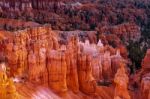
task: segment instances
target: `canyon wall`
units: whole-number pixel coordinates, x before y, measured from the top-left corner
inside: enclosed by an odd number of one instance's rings
[[[82,92],[87,95],[91,97],[96,97],[104,99],[111,99],[114,95],[114,99],[118,99],[120,97],[124,97],[130,99],[130,96],[128,88],[129,79],[127,73],[128,75],[127,61],[120,53],[120,49],[111,47],[110,45],[104,45],[101,40],[96,44],[92,43],[88,40],[82,41],[79,40],[78,36],[71,36],[66,39],[66,43],[62,43],[61,40],[60,34],[55,32],[48,26],[38,27],[30,28],[23,30],[11,32],[5,31],[1,32],[2,37],[0,42],[1,46],[1,56],[6,56],[8,60],[8,66],[9,70],[8,75],[9,77],[13,77],[25,82],[29,82],[33,84],[41,85],[50,88],[54,92],[63,97],[70,91],[78,95],[78,93]],[[148,99],[149,95],[149,49],[142,63],[141,80],[138,84],[140,85],[141,97],[145,99]],[[103,88],[101,89],[102,86],[108,86],[112,83],[114,87],[114,82],[116,85],[115,91],[112,95],[111,93],[103,94],[113,87],[109,87],[106,91]]]
[[[0,56],[3,56],[7,58],[8,71],[7,75],[16,79],[20,82],[28,82],[40,86],[46,87],[63,97],[67,95],[70,91],[77,95],[83,93],[91,98],[106,99],[113,99],[111,98],[120,99],[120,97],[127,98],[125,99],[136,98],[131,94],[139,93],[141,99],[150,99],[149,78],[150,77],[149,70],[149,57],[150,52],[149,49],[142,63],[142,69],[135,72],[133,79],[132,78],[133,74],[129,75],[129,60],[130,54],[135,52],[135,60],[140,61],[142,58],[138,60],[139,56],[144,53],[140,53],[142,47],[147,49],[149,45],[149,25],[150,27],[149,18],[149,7],[150,3],[146,0],[128,0],[124,1],[116,0],[46,0],[0,0]],[[131,52],[127,50],[128,46],[132,40],[134,44],[130,46],[135,50]],[[8,88],[14,88],[13,84],[10,80],[12,86],[8,86]],[[130,67],[131,73],[135,66]],[[140,47],[138,52],[136,48],[139,45]],[[46,23],[48,25],[42,25]],[[132,60],[134,66],[134,60],[133,61]]]
[[[66,39],[65,44],[61,43],[60,34],[53,31],[49,26],[45,25],[46,26],[30,28],[23,30],[18,31],[10,32],[11,36],[4,36],[1,42],[3,49],[1,53],[7,57],[8,61],[8,66],[10,70],[8,76],[13,77],[30,82],[36,84],[48,87],[60,95],[66,95],[67,91],[70,90],[77,94],[80,91],[84,93],[89,95],[93,95],[98,94],[98,96],[103,95],[97,90],[99,89],[98,82],[103,83],[104,82],[112,83],[114,78],[115,74],[120,66],[119,65],[120,62],[125,60],[120,54],[120,50],[113,48],[109,49],[110,45],[104,46],[100,39],[97,44],[91,43],[86,38],[85,42],[79,41],[78,36],[71,36]],[[113,49],[113,54],[112,52]],[[109,93],[108,96],[109,98]]]

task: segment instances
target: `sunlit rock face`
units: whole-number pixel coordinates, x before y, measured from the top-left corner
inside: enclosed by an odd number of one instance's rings
[[[87,54],[79,54],[78,58],[79,57],[81,57],[77,60],[79,61],[78,64],[79,64],[78,67],[78,75],[79,83],[80,87],[79,85],[80,91],[81,89],[84,93],[91,94],[96,92],[96,83],[93,76],[92,75],[92,69],[90,61],[91,63],[91,57],[86,55]]]
[[[60,93],[60,92],[62,93],[67,91],[67,85],[66,78],[67,70],[66,57],[64,53],[58,51],[58,52],[53,50],[49,52],[48,60],[48,64],[47,69],[48,67],[49,81],[48,79],[50,88],[54,89],[56,92]]]
[[[123,1],[113,0],[0,0],[0,57],[6,57],[6,68],[2,68],[0,67],[0,98],[6,97],[11,99],[19,97],[17,91],[29,99],[33,98],[48,99],[54,98],[55,99],[114,99],[130,99],[134,98],[141,99],[150,99],[150,73],[149,61],[150,59],[150,50],[148,50],[146,55],[142,62],[142,68],[139,70],[134,70],[134,67],[129,66],[135,64],[129,64],[130,61],[127,48],[130,42],[136,43],[138,42],[147,48],[149,40],[147,40],[149,31],[149,8],[150,2],[147,0],[127,0]],[[130,69],[134,74],[129,73]],[[6,69],[5,72],[1,70],[2,69]],[[135,95],[139,95],[136,98]]]
[[[74,93],[78,93],[79,91],[79,85],[78,74],[78,70],[77,65],[78,67],[77,60],[78,48],[76,40],[78,39],[75,39],[73,36],[70,40],[70,42],[66,47],[65,52],[66,50],[66,56],[67,70],[67,80],[66,78],[67,82],[67,86],[69,90],[70,88]]]
[[[0,90],[1,88],[0,93],[0,97],[3,99],[9,99],[7,98],[14,99],[19,99],[20,98],[17,92],[16,88],[12,79],[8,78],[7,74],[6,73],[6,68],[5,59],[4,61],[2,57],[1,56],[0,63]]]
[[[99,85],[98,87],[97,82],[112,82],[113,76],[114,74],[112,68],[116,70],[118,69],[117,63],[118,63],[119,65],[120,61],[117,62],[115,66],[112,64],[116,57],[117,59],[123,60],[120,54],[120,51],[114,48],[112,52],[111,46],[104,46],[100,39],[96,45],[88,40],[85,40],[85,42],[80,41],[77,37],[73,36],[68,37],[68,38],[64,44],[60,42],[61,40],[58,33],[56,33],[48,26],[43,26],[41,27],[36,27],[18,31],[12,32],[10,36],[5,36],[1,43],[4,47],[2,53],[7,57],[8,61],[8,66],[10,69],[9,77],[14,77],[19,79],[24,78],[25,81],[42,86],[49,88],[54,92],[62,96],[66,96],[70,89],[75,95],[81,92],[90,96],[97,95],[101,97],[99,90]],[[109,98],[109,93],[108,96]]]
[[[122,98],[127,99],[131,99],[131,98],[129,94],[128,87],[129,79],[127,74],[126,73],[125,67],[123,66],[126,66],[122,63],[120,63],[120,68],[118,68],[117,73],[115,75],[114,81],[116,85],[115,90],[115,92],[114,99],[121,99]]]
[[[91,55],[92,72],[95,79],[95,80],[99,81],[103,80],[107,82],[108,80],[108,82],[112,81],[112,79],[117,71],[119,67],[119,65],[122,61],[126,60],[120,55],[120,50],[114,49],[109,46],[104,46],[101,41],[101,40],[96,44],[90,44],[88,40],[86,40],[85,43],[79,42],[81,43],[79,43],[82,49],[82,53],[85,53]]]
[[[50,30],[45,29],[45,27],[38,27],[40,28],[28,29],[16,32],[14,32],[13,36],[4,41],[6,45],[5,53],[7,58],[8,58],[8,65],[9,65],[11,69],[9,70],[12,70],[11,75],[12,73],[15,77],[16,73],[18,75],[27,75],[28,68],[31,71],[35,69],[37,65],[42,68],[38,69],[40,71],[35,71],[39,74],[41,74],[46,71],[44,71],[46,67],[46,52],[48,44],[46,39],[49,34],[45,34],[50,32],[48,31]],[[36,75],[36,74],[37,73],[33,74]],[[29,66],[30,64],[30,68]],[[31,66],[32,65],[34,66]]]

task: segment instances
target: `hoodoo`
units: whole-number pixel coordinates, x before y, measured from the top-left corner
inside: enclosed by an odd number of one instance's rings
[[[150,25],[150,0],[0,0],[0,99],[150,99]]]

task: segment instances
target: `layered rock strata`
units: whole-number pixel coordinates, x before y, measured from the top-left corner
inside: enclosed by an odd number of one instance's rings
[[[72,36],[65,40],[68,43],[61,43],[61,40],[58,34],[51,30],[50,26],[45,26],[41,27],[36,27],[19,31],[13,32],[13,34],[7,37],[7,36],[1,42],[4,47],[3,52],[6,56],[8,60],[8,65],[10,69],[10,76],[21,79],[23,78],[32,83],[48,87],[60,95],[65,96],[69,89],[75,93],[79,93],[80,91],[86,94],[91,95],[100,95],[99,91],[99,87],[96,82],[112,82],[113,78],[119,67],[119,63],[124,60],[121,56],[119,50],[112,47],[108,45],[104,46],[100,39],[97,44],[91,43],[86,39],[85,42],[79,41],[78,37]],[[116,59],[120,60],[116,64]],[[116,70],[113,72],[111,71]]]

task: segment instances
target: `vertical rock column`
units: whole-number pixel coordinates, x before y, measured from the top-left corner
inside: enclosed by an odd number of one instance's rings
[[[114,79],[115,74],[116,74],[119,67],[119,64],[123,61],[125,60],[121,57],[120,52],[121,51],[117,50],[116,54],[111,56],[111,61],[112,75]]]
[[[114,99],[122,99],[120,98],[127,99],[131,99],[128,91],[128,85],[129,79],[127,75],[125,70],[125,66],[124,63],[120,63],[120,68],[118,69],[114,79],[115,85],[116,83],[115,92]]]
[[[99,82],[101,79],[102,81],[103,76],[102,78],[102,69],[101,60],[99,56],[96,56],[92,58],[92,64],[91,62],[92,66],[92,74],[95,79],[95,80]]]
[[[80,53],[78,56],[78,73],[79,85],[79,89],[83,92],[87,94],[94,94],[96,91],[96,82],[92,75],[91,59],[91,58],[90,56],[83,53]]]
[[[67,70],[66,57],[64,53],[60,51],[55,50],[51,50],[50,52],[49,50],[48,57],[48,64],[47,64],[49,79],[48,77],[49,83],[49,87],[57,93],[62,95],[63,94],[64,96],[67,90],[67,86],[66,79]]]
[[[36,83],[38,76],[37,78],[38,74],[37,71],[38,73],[37,62],[37,58],[34,52],[32,50],[29,52],[28,59],[28,77],[29,81],[33,83],[33,82]]]
[[[78,80],[77,65],[77,59],[76,52],[75,54],[73,49],[68,49],[66,53],[67,58],[66,56],[67,66],[67,84],[68,88],[72,90],[72,91],[76,93],[79,92],[79,85]]]
[[[110,52],[106,51],[108,52],[105,52],[102,60],[102,70],[103,74],[102,72],[103,75],[104,81],[108,82],[107,81],[109,82],[111,80],[112,72],[111,67],[111,63]]]

